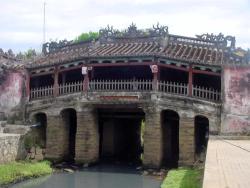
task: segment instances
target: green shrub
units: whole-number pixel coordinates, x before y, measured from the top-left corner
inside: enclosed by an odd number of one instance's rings
[[[18,181],[28,178],[37,177],[45,175],[50,174],[52,173],[52,169],[50,166],[50,162],[46,161],[38,162],[31,162],[28,161],[24,162],[14,162],[7,164],[0,165],[0,188],[2,184],[3,185],[4,185]]]
[[[174,169],[169,171],[166,177],[161,186],[161,188],[201,188],[202,186],[202,170],[187,168],[180,168],[178,169]]]
[[[75,38],[74,42],[80,42],[84,41],[93,40],[97,39],[99,37],[99,33],[97,32],[91,32],[91,31],[87,33],[83,33],[79,35],[79,36]]]

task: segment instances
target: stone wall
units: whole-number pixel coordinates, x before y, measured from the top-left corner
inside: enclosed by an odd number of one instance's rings
[[[224,83],[224,98],[221,130],[222,134],[230,134],[250,135],[250,65],[246,66],[226,66],[224,69],[224,79],[223,77]]]
[[[23,94],[24,82],[24,81],[22,73],[15,71],[9,71],[5,73],[4,81],[1,83],[0,88],[0,112],[4,113],[5,115],[9,117],[11,116],[15,117],[20,115],[19,114],[23,112],[23,108],[22,110],[20,106],[21,104]],[[20,119],[20,117],[17,117],[17,119]],[[14,109],[17,108],[19,109]]]
[[[24,147],[24,138],[19,134],[6,134],[0,133],[0,164],[1,164],[17,160],[25,159],[26,155],[26,151]]]

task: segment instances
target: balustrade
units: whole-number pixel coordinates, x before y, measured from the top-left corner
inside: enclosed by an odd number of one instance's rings
[[[153,91],[153,80],[93,80],[89,82],[88,91],[93,92],[99,92],[97,91],[106,92],[146,92]],[[171,82],[163,81],[157,81],[157,87],[156,91],[177,95],[188,96],[188,84],[184,83]],[[221,95],[220,91],[217,91],[211,88],[206,88],[198,86],[192,86],[192,97],[206,100],[211,101],[221,101]],[[78,81],[80,82],[68,83],[59,85],[59,96],[68,94],[75,93],[83,92],[83,81]],[[31,89],[30,98],[31,100],[44,98],[53,97],[53,86],[43,87],[39,88]]]

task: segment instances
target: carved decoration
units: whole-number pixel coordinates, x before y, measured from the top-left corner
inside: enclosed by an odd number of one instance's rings
[[[72,44],[72,41],[62,40],[58,41],[60,42],[51,41],[51,42],[44,43],[42,48],[42,52],[45,54],[47,54],[51,52],[54,52],[67,45]]]
[[[221,33],[217,34],[219,35],[210,34],[206,33],[208,34],[196,35],[197,38],[205,40],[216,43],[217,44],[224,47],[228,47],[235,48],[235,37],[231,36],[225,36]]]
[[[166,26],[160,26],[158,22],[156,26],[153,25],[153,28],[148,29],[144,30],[138,30],[135,24],[133,22],[126,30],[122,31],[116,30],[111,26],[108,25],[106,28],[102,29],[99,31],[100,39],[103,40],[113,39],[120,38],[128,38],[153,37],[166,37],[168,34],[168,27]]]

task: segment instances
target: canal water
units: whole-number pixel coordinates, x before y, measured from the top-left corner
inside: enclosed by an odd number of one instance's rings
[[[25,181],[11,186],[11,188],[160,188],[160,181],[152,177],[146,176],[142,176],[140,172],[136,171],[136,169],[132,167],[122,167],[112,166],[98,166],[89,168],[79,171],[72,173],[60,173],[34,179]]]

